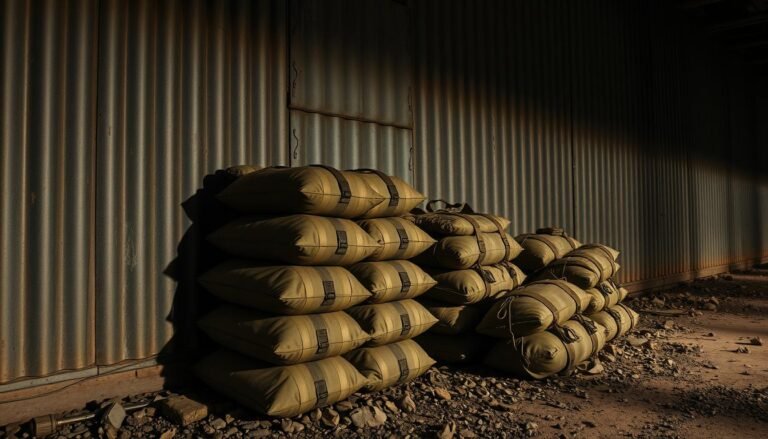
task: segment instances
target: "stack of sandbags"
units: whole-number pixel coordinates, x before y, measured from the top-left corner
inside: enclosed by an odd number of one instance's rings
[[[510,261],[517,257],[522,249],[505,230],[510,222],[506,218],[484,214],[477,214],[466,208],[462,211],[439,211],[415,215],[411,219],[431,235],[438,239],[437,243],[415,260],[437,281],[437,285],[426,293],[420,300],[439,321],[430,331],[417,339],[433,358],[446,363],[460,363],[476,361],[482,357],[490,346],[491,340],[475,333],[474,329],[487,309],[489,300],[506,291],[511,290],[521,285],[525,277],[522,271]]]
[[[496,301],[478,326],[477,332],[504,339],[496,343],[485,359],[486,364],[498,369],[534,378],[541,378],[558,373],[568,373],[597,353],[607,341],[624,334],[637,324],[638,315],[620,303],[628,293],[611,279],[619,269],[617,261],[618,251],[599,244],[584,245],[564,233],[562,229],[551,227],[537,230],[535,234],[521,234],[516,239],[524,249],[515,261],[528,273],[527,284],[522,288],[510,292]]]
[[[215,389],[264,414],[276,416],[291,416],[344,399],[369,382],[343,355],[369,342],[373,336],[344,311],[371,298],[372,294],[346,267],[372,257],[405,253],[421,239],[411,229],[402,236],[410,248],[392,250],[385,242],[378,242],[351,219],[366,216],[373,211],[396,214],[407,212],[421,201],[420,195],[401,180],[392,178],[380,185],[389,190],[383,193],[374,188],[377,174],[341,171],[323,165],[295,168],[267,168],[243,175],[219,194],[219,200],[245,215],[209,235],[210,241],[236,258],[222,264],[201,277],[200,281],[211,293],[229,303],[205,315],[198,324],[208,336],[225,348],[200,361],[195,369],[199,377]],[[414,282],[423,282],[419,274],[411,271]],[[396,235],[402,229],[393,225]]]

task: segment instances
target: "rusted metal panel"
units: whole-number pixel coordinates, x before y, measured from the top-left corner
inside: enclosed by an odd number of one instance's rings
[[[203,176],[220,168],[239,163],[284,164],[286,160],[287,131],[284,6],[278,1],[238,2],[173,1],[158,2],[148,1],[104,1],[101,6],[101,35],[99,47],[99,90],[96,265],[97,279],[97,363],[111,364],[130,359],[146,358],[160,353],[172,336],[171,312],[175,294],[185,294],[164,271],[177,256],[177,248],[186,249],[180,242],[191,224],[180,205],[202,185]],[[193,263],[184,270],[194,277],[194,263],[200,255],[181,255]],[[184,300],[177,300],[177,306],[184,306]]]
[[[85,368],[95,363],[94,322],[93,246],[94,182],[92,178],[95,126],[97,14],[98,6],[94,1],[46,2],[5,1],[0,4],[0,165],[0,250],[0,383],[26,377],[45,376],[59,371]]]

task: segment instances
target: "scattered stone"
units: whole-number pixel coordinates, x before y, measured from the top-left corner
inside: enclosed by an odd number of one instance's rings
[[[159,436],[159,439],[173,439],[175,436],[177,431],[174,427],[170,429],[165,431]]]
[[[181,426],[185,426],[204,419],[208,416],[208,407],[205,405],[184,396],[175,396],[163,400],[159,402],[159,408],[162,415],[171,421]]]
[[[716,304],[710,302],[703,305],[703,309],[705,310],[712,311],[716,311],[717,309],[717,305],[714,305]]]
[[[478,436],[471,430],[467,429],[463,429],[459,431],[459,435],[461,438],[470,439],[476,438]]]
[[[300,422],[293,421],[289,419],[285,418],[286,419],[282,419],[280,424],[283,432],[290,434],[295,434],[300,432],[305,429],[305,425]]]
[[[411,397],[409,393],[406,393],[400,401],[400,408],[407,413],[414,413],[417,408],[415,403]]]
[[[727,281],[733,281],[734,278],[733,277],[731,274],[724,274],[723,276],[722,274],[722,279],[726,280]]]
[[[625,338],[629,344],[634,347],[640,347],[645,345],[649,343],[649,339],[642,337],[629,336]]]
[[[581,423],[590,428],[596,428],[597,426],[597,424],[593,421],[589,420],[585,420]]]
[[[227,425],[226,421],[220,418],[216,418],[210,422],[210,425],[216,430],[221,430],[227,426]]]
[[[355,407],[353,403],[348,400],[344,400],[335,404],[335,407],[337,411],[344,413],[348,412],[354,409]]]
[[[663,325],[662,325],[664,329],[670,330],[674,330],[676,326],[674,321],[670,320],[666,320]]]
[[[756,346],[762,346],[763,344],[763,343],[760,337],[754,337],[750,339],[750,344]]]
[[[309,417],[313,422],[316,422],[320,420],[322,416],[322,411],[318,408],[316,408],[316,409],[312,411]]]
[[[716,335],[715,333],[711,332],[704,334],[704,336],[709,337],[715,337]]]
[[[228,424],[232,423],[235,419],[231,414],[226,414],[224,418],[224,422],[225,420],[226,424]]]
[[[339,425],[340,421],[340,414],[335,410],[329,408],[324,411],[321,417],[321,421],[323,425],[330,428],[334,428]]]
[[[438,439],[452,439],[456,433],[456,426],[455,422],[450,422],[445,424],[437,434]]]
[[[388,400],[384,403],[384,407],[391,412],[391,413],[396,414],[400,412],[400,410],[397,406],[393,401]]]
[[[357,428],[374,427],[378,427],[386,423],[387,417],[383,411],[377,407],[371,407],[369,406],[356,409],[350,412],[349,416],[352,422]]]
[[[118,402],[112,402],[106,409],[102,416],[101,421],[105,436],[111,439],[117,439],[118,433],[126,417],[126,413],[124,407]]]
[[[436,387],[433,389],[435,394],[436,395],[441,399],[447,401],[452,399],[452,397],[449,391],[441,387]]]
[[[665,302],[662,298],[658,297],[654,297],[651,301],[651,304],[659,308],[661,308],[665,306]]]
[[[741,346],[734,351],[736,353],[749,354],[750,352],[749,348],[746,346]]]

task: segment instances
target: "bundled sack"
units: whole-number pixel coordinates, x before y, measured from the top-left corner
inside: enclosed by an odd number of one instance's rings
[[[352,172],[358,173],[363,180],[376,192],[384,196],[384,200],[360,216],[363,218],[374,218],[393,217],[405,215],[418,205],[425,200],[425,196],[403,180],[396,176],[390,176],[380,171],[371,169],[359,169]]]
[[[363,387],[368,391],[378,391],[393,385],[404,383],[413,380],[428,370],[436,362],[422,348],[419,344],[412,340],[405,340],[398,342],[376,347],[361,348],[346,354],[345,358],[367,379],[367,384]]]
[[[455,364],[465,364],[478,362],[487,354],[495,340],[491,338],[475,334],[447,335],[428,332],[415,338],[415,341],[426,351],[429,356],[442,363]]]
[[[591,298],[582,290],[576,286],[564,281],[554,280],[535,282],[510,292],[496,301],[477,327],[477,332],[494,337],[504,338],[525,336],[543,331],[554,325],[561,325],[583,310],[589,305]]]
[[[436,281],[414,263],[402,260],[398,261],[363,262],[350,266],[349,270],[371,294],[368,303],[383,303],[397,300],[410,299],[422,295],[435,285]]]
[[[239,219],[228,224],[209,235],[208,240],[221,249],[231,254],[248,258],[273,260],[296,265],[350,265],[361,261],[376,252],[380,247],[363,229],[350,220],[301,214],[280,217],[266,218],[253,217]]]
[[[466,236],[475,234],[475,223],[479,227],[479,231],[485,233],[492,233],[497,232],[500,226],[503,231],[509,226],[510,222],[508,219],[500,216],[475,214],[467,213],[463,215],[456,215],[453,213],[437,212],[414,215],[409,218],[419,227],[428,233],[434,236]]]
[[[199,282],[210,292],[223,300],[267,312],[278,314],[292,315],[339,311],[361,303],[371,297],[371,293],[357,280],[355,276],[343,267],[323,267],[258,265],[253,262],[242,260],[229,260],[217,266],[200,277]]]
[[[627,306],[620,303],[618,305],[608,308],[601,312],[592,315],[588,317],[598,323],[605,328],[605,335],[606,341],[610,341],[616,338],[624,335],[637,326],[640,318],[636,312]]]
[[[619,287],[611,278],[607,281],[603,281],[593,288],[586,289],[585,292],[592,297],[590,304],[584,312],[585,315],[591,315],[599,312],[616,305],[625,299],[629,292],[624,287]]]
[[[287,316],[274,316],[250,309],[229,305],[225,305],[205,315],[197,325],[217,343],[246,355],[274,364],[284,365],[316,360],[342,354],[361,346],[369,340],[370,336],[362,330],[355,320],[342,311],[322,314]]]
[[[442,270],[432,269],[427,271],[438,283],[426,293],[426,297],[448,303],[459,305],[474,304],[489,298],[495,298],[501,293],[517,288],[525,281],[525,274],[516,265],[506,262],[472,269],[458,270]]]
[[[564,257],[553,262],[535,276],[535,280],[542,279],[564,279],[582,288],[592,288],[600,282],[607,280],[615,275],[620,267],[616,260],[619,255],[618,251],[601,244],[587,244],[569,253]]]
[[[456,270],[468,269],[476,266],[489,265],[510,261],[516,257],[523,250],[509,234],[503,232],[499,233],[481,233],[469,236],[451,236],[442,238],[438,242],[413,260],[418,264],[436,268],[442,268]]]
[[[580,322],[573,320],[564,323],[562,328],[558,331],[544,331],[514,340],[504,340],[495,344],[485,359],[485,364],[495,369],[525,377],[540,379],[559,373],[568,374],[576,367],[597,353],[606,344],[604,328],[585,318]]]
[[[302,213],[347,218],[359,217],[384,201],[385,196],[373,189],[360,173],[340,171],[329,166],[314,165],[293,168],[277,167],[267,168],[243,175],[235,181],[217,196],[227,206],[242,212],[265,214],[289,214]]]
[[[399,301],[377,304],[356,306],[345,311],[355,319],[363,330],[372,337],[368,345],[377,346],[412,338],[424,332],[437,323],[437,319],[428,312],[424,307],[414,300],[407,299]]]
[[[194,368],[195,374],[210,387],[251,409],[264,415],[279,417],[292,417],[318,407],[323,407],[346,399],[361,388],[367,381],[344,357],[333,357],[313,362],[287,366],[272,366],[227,350],[220,350],[206,357],[196,364]]]
[[[371,236],[380,246],[376,251],[366,259],[370,261],[380,261],[396,259],[410,259],[420,254],[433,245],[436,241],[413,223],[403,218],[393,217],[391,218],[383,218],[359,220],[357,224]]]
[[[448,306],[442,304],[429,301],[421,301],[422,305],[439,321],[428,331],[435,334],[454,335],[472,332],[484,315],[485,310],[479,307],[462,305],[456,306],[452,305]]]
[[[553,227],[547,228],[537,229],[535,234],[522,234],[515,237],[515,240],[522,246],[523,250],[515,260],[515,263],[528,273],[540,270],[555,260],[562,258],[571,251],[581,247],[582,243],[570,237],[561,228]]]

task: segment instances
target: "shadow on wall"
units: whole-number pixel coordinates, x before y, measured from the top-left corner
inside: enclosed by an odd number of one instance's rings
[[[166,319],[173,324],[173,335],[163,348],[158,356],[158,363],[165,365],[188,365],[197,360],[199,356],[213,348],[212,342],[201,332],[197,329],[196,322],[206,310],[214,308],[221,301],[200,286],[197,280],[199,276],[230,257],[207,241],[206,237],[215,230],[234,219],[238,214],[217,200],[216,195],[229,185],[237,177],[223,170],[219,170],[212,174],[206,175],[203,180],[203,187],[182,203],[183,210],[192,223],[183,236],[177,248],[177,255],[163,273],[176,281],[177,285],[173,300],[172,308]],[[174,371],[179,368],[166,368],[162,374],[167,378],[171,378],[168,371]],[[181,372],[187,372],[183,366]],[[168,382],[175,383],[176,379]]]

